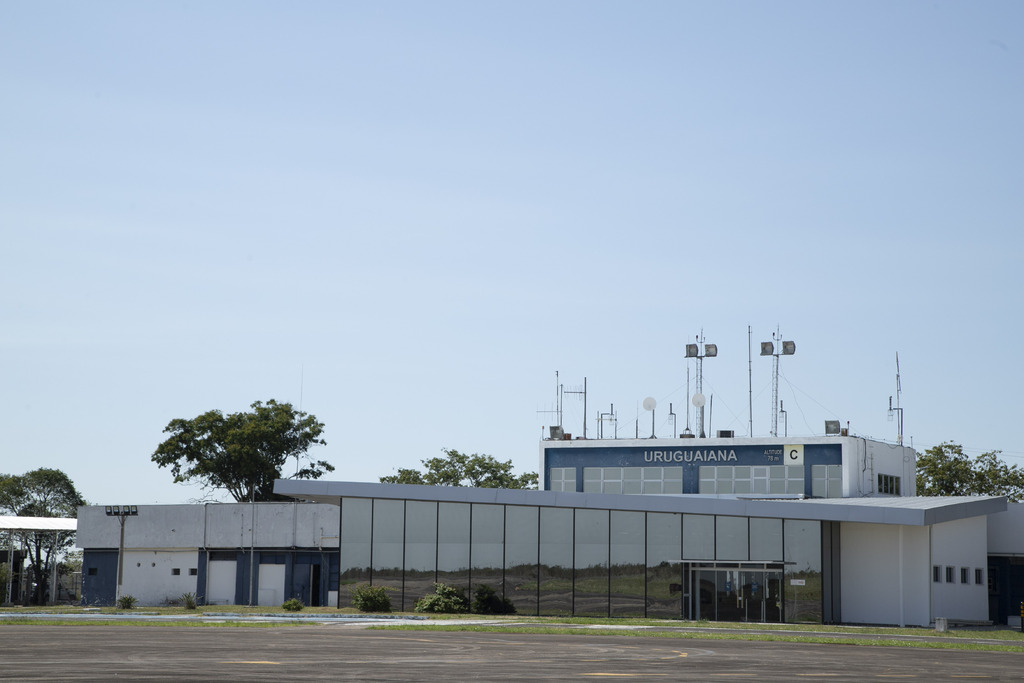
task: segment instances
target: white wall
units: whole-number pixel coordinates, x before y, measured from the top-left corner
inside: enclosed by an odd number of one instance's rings
[[[994,555],[1024,556],[1024,504],[1018,503],[1008,503],[1008,509],[1004,512],[989,515],[987,531],[988,543],[988,553]]]
[[[856,497],[877,495],[878,473],[901,477],[901,496],[916,496],[916,451],[909,447],[852,437],[842,438],[843,450],[844,497]]]
[[[140,605],[162,605],[172,601],[179,601],[183,593],[197,593],[197,575],[192,575],[190,570],[198,570],[198,551],[161,551],[148,550],[144,551],[125,551],[124,556],[124,571],[121,595],[133,595]],[[174,569],[180,570],[178,576],[173,573]]]
[[[124,518],[125,548],[148,549],[227,548],[248,547],[254,539],[257,547],[338,547],[339,507],[327,503],[256,503],[255,538],[252,534],[252,505],[244,503],[139,506],[137,516]],[[104,506],[85,506],[78,509],[78,531],[76,542],[79,548],[119,548],[120,518],[105,515]]]
[[[934,525],[932,529],[932,565],[941,567],[940,576],[941,582],[932,582],[931,567],[927,578],[932,587],[933,617],[944,617],[950,620],[988,621],[987,564],[987,517],[983,516]],[[954,567],[952,584],[945,581],[945,567]],[[982,584],[975,583],[975,569],[982,569]],[[967,568],[967,583],[961,583],[961,568]]]
[[[859,523],[842,523],[840,527],[841,617],[844,623],[854,623],[928,626],[930,622],[928,582],[929,574],[928,527]]]

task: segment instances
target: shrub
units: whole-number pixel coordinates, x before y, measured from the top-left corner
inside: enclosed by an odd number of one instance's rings
[[[480,614],[516,614],[516,608],[510,599],[499,596],[491,586],[479,584],[474,592],[474,599],[472,605],[472,612]]]
[[[440,613],[463,613],[469,611],[469,602],[465,594],[464,589],[441,583],[434,583],[434,593],[417,600],[413,610],[417,612]]]
[[[180,599],[185,609],[190,610],[195,610],[197,607],[197,600],[195,594],[191,592],[186,593],[182,594]]]
[[[287,611],[297,612],[302,610],[305,606],[302,601],[296,598],[292,598],[282,603],[282,608]]]
[[[116,603],[117,608],[127,610],[133,609],[137,602],[137,599],[131,595],[123,595],[118,597]]]
[[[350,587],[353,604],[359,610],[365,612],[391,612],[391,601],[387,591],[394,590],[383,586],[372,586],[365,583]]]

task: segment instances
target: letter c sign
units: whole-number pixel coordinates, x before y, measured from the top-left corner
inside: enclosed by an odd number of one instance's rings
[[[784,447],[784,461],[786,465],[801,466],[804,464],[804,445],[788,445]]]

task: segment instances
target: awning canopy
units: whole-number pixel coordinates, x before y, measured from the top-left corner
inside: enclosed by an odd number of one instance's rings
[[[39,531],[77,531],[77,519],[71,518],[39,517],[9,516],[0,516],[0,531],[18,532]]]

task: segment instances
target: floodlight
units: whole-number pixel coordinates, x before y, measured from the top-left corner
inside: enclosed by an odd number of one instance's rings
[[[121,511],[120,506],[116,505],[114,505],[115,506],[112,506],[114,515],[120,515]]]
[[[782,355],[793,355],[795,352],[795,342],[791,341],[782,341]]]
[[[840,421],[836,420],[825,420],[825,434],[832,436],[836,435],[840,435]]]
[[[133,515],[137,515],[138,513],[138,508],[136,505],[132,505],[131,507],[130,505],[130,514]]]
[[[697,344],[686,344],[685,354],[685,358],[698,357],[699,353]]]
[[[717,345],[713,344],[705,344],[705,357],[713,357],[717,356]]]
[[[774,355],[774,347],[772,342],[762,342],[761,347],[760,356],[767,356]]]
[[[105,513],[108,515],[113,515],[113,513],[112,506],[107,505],[109,506],[105,506]]]

